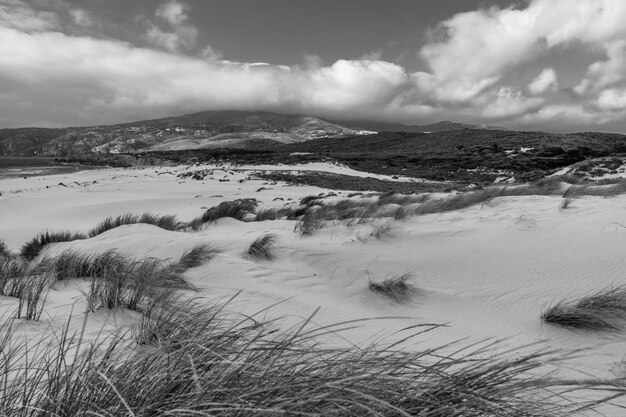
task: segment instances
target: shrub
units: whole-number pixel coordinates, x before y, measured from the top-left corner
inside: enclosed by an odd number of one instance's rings
[[[272,260],[274,256],[271,250],[278,240],[276,235],[272,234],[266,234],[254,240],[245,251],[245,255],[252,258],[267,260]]]
[[[51,243],[66,242],[85,238],[84,234],[74,233],[68,231],[51,233],[48,231],[40,233],[28,242],[23,245],[20,250],[20,255],[27,260],[34,260],[45,246]]]
[[[379,282],[373,282],[370,277],[369,284],[369,289],[373,291],[384,295],[392,299],[397,302],[405,302],[409,300],[411,295],[414,291],[414,288],[406,282],[414,276],[408,272],[399,276],[385,279]]]
[[[609,288],[573,301],[562,301],[550,307],[542,313],[541,317],[543,321],[565,327],[593,330],[616,330],[622,328],[623,324],[626,319],[626,287],[617,287],[615,288]]]

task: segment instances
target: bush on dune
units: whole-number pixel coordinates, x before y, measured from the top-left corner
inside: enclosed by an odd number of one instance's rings
[[[570,301],[562,301],[550,307],[542,313],[541,317],[544,322],[572,328],[592,330],[617,330],[622,328],[626,322],[626,287],[619,287],[606,289],[579,299]]]
[[[145,416],[149,415],[274,416],[493,416],[558,417],[571,416],[579,409],[594,406],[592,400],[576,399],[576,392],[587,389],[604,390],[606,397],[620,389],[607,381],[561,381],[540,371],[547,361],[556,360],[545,354],[495,356],[486,354],[487,348],[450,356],[437,349],[415,352],[377,345],[333,348],[316,343],[316,337],[335,334],[334,327],[312,328],[311,322],[305,322],[295,330],[276,333],[262,323],[253,322],[248,318],[238,321],[223,313],[224,305],[191,300],[184,303],[166,296],[150,313],[149,321],[144,321],[136,342],[124,336],[113,337],[88,344],[66,331],[54,336],[55,344],[44,338],[39,344],[10,344],[16,329],[5,325],[0,345],[4,355],[0,365],[3,373],[12,377],[0,379],[0,413],[4,415],[35,416],[118,415]]]

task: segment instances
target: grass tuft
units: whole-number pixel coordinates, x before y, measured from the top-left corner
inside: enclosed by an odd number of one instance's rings
[[[214,248],[208,244],[204,243],[195,246],[192,248],[184,252],[177,264],[183,269],[185,270],[199,266],[213,259],[216,255],[220,253],[220,250]]]
[[[550,307],[542,313],[541,317],[543,321],[565,327],[590,330],[618,330],[622,328],[626,320],[626,287],[620,287],[605,289],[593,294],[571,301],[562,301]]]
[[[61,333],[34,343],[17,344],[19,329],[10,322],[1,327],[0,350],[4,353],[0,366],[6,378],[0,379],[0,414],[23,416],[127,415],[132,416],[162,415],[183,416],[201,415],[222,416],[415,416],[490,416],[559,417],[571,416],[579,409],[590,409],[624,390],[610,382],[597,379],[586,381],[562,381],[542,372],[545,363],[556,359],[546,354],[488,356],[490,346],[460,351],[456,356],[447,355],[439,349],[411,351],[378,345],[338,347],[326,347],[315,342],[318,336],[332,336],[337,330],[332,327],[313,327],[310,320],[292,330],[276,333],[267,326],[250,318],[237,321],[224,311],[224,304],[164,297],[153,303],[149,314],[145,313],[134,339],[119,335],[89,343],[69,333],[69,326]],[[586,400],[576,392],[590,389],[603,393],[606,400]],[[413,338],[422,334],[416,329]]]
[[[149,224],[154,225],[163,229],[173,231],[179,229],[179,223],[174,215],[168,215],[160,216],[149,213],[145,213],[141,215],[127,213],[113,217],[108,217],[88,232],[88,237],[95,237],[107,231],[123,225],[136,224]]]
[[[563,212],[564,211],[568,209],[570,207],[573,200],[571,197],[565,197],[567,198],[563,198],[559,206],[559,211]]]
[[[397,302],[404,302],[409,301],[411,296],[414,291],[414,287],[406,282],[414,276],[410,273],[406,273],[396,277],[387,278],[378,282],[374,282],[370,277],[369,284],[369,289],[373,291],[384,295]]]
[[[272,250],[278,240],[277,236],[274,234],[265,234],[254,240],[245,251],[245,255],[251,258],[267,260],[274,260],[274,255]]]
[[[81,239],[86,239],[85,235],[78,233],[73,233],[68,231],[52,233],[48,231],[40,233],[28,242],[23,245],[20,250],[20,255],[27,260],[31,261],[37,257],[46,245],[51,243],[66,242]]]
[[[3,239],[0,239],[0,259],[6,258],[10,258],[12,255],[8,247]]]
[[[214,222],[223,217],[230,217],[238,220],[243,221],[256,210],[258,203],[257,199],[248,198],[229,201],[225,201],[216,206],[210,208],[201,216],[189,222],[187,226],[196,231],[201,229],[204,224]]]

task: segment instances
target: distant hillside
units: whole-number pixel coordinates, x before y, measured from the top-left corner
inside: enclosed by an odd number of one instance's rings
[[[207,111],[180,116],[115,125],[80,128],[52,129],[27,128],[21,129],[0,129],[0,155],[13,156],[71,156],[95,154],[115,154],[151,150],[178,150],[222,147],[239,148],[248,148],[283,143],[296,143],[321,138],[333,138],[373,133],[349,128],[314,117],[294,115],[284,115],[267,112],[223,111]]]
[[[626,135],[595,133],[555,134],[540,132],[525,132],[477,129],[466,129],[431,133],[385,132],[371,135],[340,138],[328,138],[256,149],[208,149],[178,152],[147,152],[146,157],[168,159],[185,162],[219,160],[235,163],[247,163],[286,164],[307,161],[336,161],[361,171],[389,175],[402,175],[438,181],[454,181],[462,183],[490,183],[496,180],[524,182],[539,179],[565,168],[580,164],[586,170],[615,174],[626,162]]]
[[[506,130],[504,128],[480,124],[473,124],[450,121],[441,121],[436,123],[424,125],[408,125],[396,123],[390,123],[365,120],[358,120],[354,121],[333,121],[333,122],[353,129],[368,130],[379,132],[405,132],[426,133],[448,131],[464,129]]]

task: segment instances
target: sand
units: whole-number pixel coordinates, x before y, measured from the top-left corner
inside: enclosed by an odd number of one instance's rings
[[[607,287],[625,284],[626,256],[626,195],[609,198],[583,197],[575,199],[567,210],[559,210],[560,196],[524,196],[499,198],[492,204],[451,212],[425,215],[394,222],[390,234],[382,239],[365,238],[376,225],[331,225],[306,238],[294,232],[295,221],[240,222],[226,217],[197,232],[172,232],[149,225],[130,225],[116,228],[91,239],[55,244],[46,249],[50,255],[69,248],[95,254],[112,248],[134,256],[174,260],[196,244],[205,242],[223,250],[215,259],[186,273],[187,280],[199,289],[197,296],[213,299],[240,293],[229,306],[237,313],[252,315],[276,303],[261,315],[266,318],[283,318],[274,325],[289,328],[319,309],[313,320],[321,326],[349,320],[364,320],[361,324],[342,333],[346,343],[362,344],[377,340],[392,341],[404,336],[400,329],[423,323],[436,323],[444,326],[402,344],[405,349],[418,349],[458,342],[449,351],[475,343],[499,342],[489,350],[495,354],[513,349],[512,355],[539,349],[584,349],[581,354],[556,366],[545,364],[562,376],[612,377],[626,372],[621,362],[626,350],[623,334],[573,331],[542,323],[539,317],[544,308],[562,299],[583,296]],[[181,221],[188,221],[223,201],[249,197],[258,199],[263,208],[297,203],[304,196],[330,192],[316,187],[296,186],[247,179],[253,169],[267,170],[271,167],[153,167],[138,169],[110,169],[24,179],[13,178],[0,180],[0,236],[13,251],[43,229],[85,231],[106,217],[126,213],[175,214]],[[82,322],[86,305],[80,290],[85,284],[82,280],[56,284],[50,294],[41,322],[26,329],[34,334],[45,324],[62,325],[70,314]],[[376,280],[411,273],[410,283],[416,288],[410,303],[397,303],[368,289],[369,279]],[[276,258],[273,262],[248,259],[241,255],[249,243],[265,233],[277,234]],[[88,315],[88,333],[95,337],[103,328],[107,331],[132,325],[132,316],[101,312]],[[216,171],[202,181],[177,178],[181,172],[210,168]],[[11,315],[17,304],[17,300],[1,297],[0,315]],[[315,170],[351,173],[347,168],[316,164]]]

